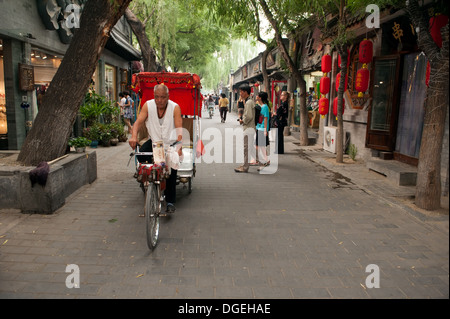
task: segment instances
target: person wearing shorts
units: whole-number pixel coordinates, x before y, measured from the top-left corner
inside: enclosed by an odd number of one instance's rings
[[[256,130],[256,147],[257,153],[262,155],[260,161],[262,165],[258,168],[258,172],[259,171],[270,164],[270,161],[268,160],[267,149],[269,145],[269,127],[270,111],[268,105],[268,94],[265,92],[259,92],[256,98],[256,103],[260,105],[261,109],[259,119],[257,119]]]

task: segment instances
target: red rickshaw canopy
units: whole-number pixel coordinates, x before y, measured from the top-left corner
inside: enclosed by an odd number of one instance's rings
[[[201,87],[200,78],[197,74],[187,73],[161,72],[143,72],[133,75],[132,84],[132,89],[141,96],[141,107],[146,102],[154,98],[154,86],[158,84],[165,84],[169,89],[169,99],[173,101],[179,105],[181,109],[182,115],[198,116],[201,117],[201,109],[202,97],[200,91]]]

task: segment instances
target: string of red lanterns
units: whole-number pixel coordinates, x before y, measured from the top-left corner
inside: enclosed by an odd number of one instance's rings
[[[367,64],[371,62],[373,57],[373,43],[369,40],[365,39],[360,43],[359,50],[359,59],[360,63],[363,63],[362,68],[358,70],[356,75],[355,82],[355,90],[359,92],[357,97],[361,98],[364,96],[364,92],[366,92],[369,86],[370,73],[368,69]]]
[[[330,79],[327,75],[331,70],[332,64],[332,60],[330,55],[329,54],[325,54],[322,58],[321,63],[321,68],[324,75],[321,79],[320,82],[320,92],[323,96],[319,100],[319,113],[323,119],[328,112],[329,112],[329,99],[324,96],[330,92],[331,81]]]
[[[430,33],[434,41],[439,48],[442,48],[442,43],[441,28],[448,24],[448,16],[446,15],[441,14],[437,14],[429,19],[429,27]],[[429,83],[431,71],[431,67],[429,62],[427,62],[426,75],[425,83],[428,88],[429,84]]]

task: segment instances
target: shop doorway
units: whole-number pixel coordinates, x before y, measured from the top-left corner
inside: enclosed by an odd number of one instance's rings
[[[400,56],[399,55],[375,57],[373,64],[371,96],[373,97],[371,105],[369,109],[366,137],[366,147],[373,149],[394,152],[398,114],[399,86]]]
[[[3,47],[3,41],[4,40],[0,39],[0,150],[4,150],[8,149],[8,128],[7,123],[6,104],[5,84],[4,77],[4,70]]]
[[[424,115],[424,106],[426,95],[426,86],[425,82],[426,76],[427,60],[424,53],[412,53],[404,56],[399,109],[398,124],[395,149],[394,158],[412,165],[417,165],[422,135]]]

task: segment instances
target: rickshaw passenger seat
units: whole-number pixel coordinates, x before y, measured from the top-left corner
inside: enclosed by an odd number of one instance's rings
[[[193,144],[193,118],[185,117],[183,117],[182,120],[182,126],[185,131],[183,133],[183,146],[192,148]],[[187,135],[186,137],[187,131],[189,134],[189,138]]]

